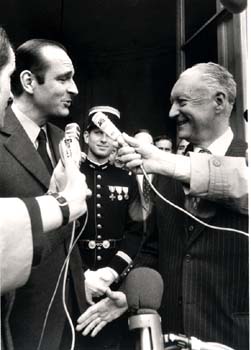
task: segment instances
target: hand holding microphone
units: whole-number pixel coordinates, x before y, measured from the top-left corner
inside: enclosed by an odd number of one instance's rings
[[[86,200],[87,197],[91,196],[91,192],[88,188],[85,180],[85,176],[79,171],[78,165],[80,161],[81,153],[79,143],[78,145],[74,144],[76,137],[76,130],[73,134],[71,128],[71,132],[67,137],[67,132],[65,139],[67,140],[71,139],[73,142],[68,142],[64,144],[64,139],[61,145],[60,153],[62,157],[55,168],[53,172],[49,188],[49,192],[57,192],[61,195],[66,199],[69,206],[70,212],[70,221],[74,220],[85,213],[87,209]],[[78,152],[74,154],[76,148]]]
[[[113,124],[105,114],[101,112],[97,112],[92,118],[92,122],[99,128],[107,135],[116,142],[116,146],[119,147],[118,154],[118,160],[124,164],[128,168],[132,170],[136,173],[142,173],[142,169],[140,167],[144,166],[145,170],[150,173],[154,172],[159,161],[165,154],[165,152],[161,151],[156,147],[152,145],[145,144],[138,142],[135,138],[131,137],[124,133],[122,134],[118,128]]]

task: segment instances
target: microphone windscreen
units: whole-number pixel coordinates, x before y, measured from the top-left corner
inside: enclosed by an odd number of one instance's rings
[[[130,312],[134,312],[140,309],[147,309],[158,310],[161,304],[162,297],[163,293],[163,282],[162,278],[158,272],[150,268],[144,267],[140,267],[132,270],[128,275],[125,282],[125,292],[127,299],[128,307]]]

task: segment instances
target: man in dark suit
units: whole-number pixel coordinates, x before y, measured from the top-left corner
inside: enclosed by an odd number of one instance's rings
[[[13,80],[14,103],[12,109],[8,109],[5,126],[0,131],[1,172],[0,177],[1,186],[0,191],[0,197],[32,197],[42,195],[47,192],[52,170],[59,160],[58,144],[63,135],[62,131],[48,122],[50,117],[67,117],[73,97],[78,93],[73,77],[74,69],[71,61],[64,47],[57,43],[43,40],[29,40],[17,49],[16,62],[16,71]],[[40,245],[34,246],[34,256],[31,274],[25,286],[17,290],[10,318],[10,323],[15,349],[36,349],[38,345],[48,307],[55,288],[57,279],[67,254],[72,229],[72,225],[64,225],[62,229],[49,232],[46,237],[48,243],[41,252],[36,252]],[[66,349],[70,347],[71,339],[65,313],[62,304],[61,297],[62,283],[60,283],[48,319],[40,349]],[[84,279],[81,268],[81,259],[77,248],[71,253],[70,266],[66,286],[66,299],[72,315],[76,317],[86,308],[84,288]],[[69,213],[64,212],[65,220]]]
[[[235,138],[229,124],[229,120],[236,96],[236,84],[231,74],[222,66],[212,63],[196,65],[182,73],[173,88],[171,94],[172,106],[168,116],[176,119],[179,138],[189,141],[189,157],[165,153],[150,145],[141,145],[125,134],[124,139],[130,146],[121,148],[119,154],[128,167],[136,170],[142,163],[147,172],[153,172],[161,174],[155,178],[155,184],[158,190],[163,196],[186,210],[197,218],[211,225],[236,229],[243,232],[233,232],[207,227],[162,201],[157,195],[154,199],[155,206],[150,219],[150,245],[146,244],[142,252],[139,264],[147,264],[154,263],[157,257],[158,268],[164,280],[165,289],[162,302],[161,313],[164,333],[182,333],[188,336],[194,336],[206,341],[222,343],[239,350],[248,350],[249,327],[248,306],[248,240],[244,233],[248,231],[247,182],[245,159],[246,143]],[[245,176],[243,182],[235,175],[240,172]],[[228,173],[225,161],[232,170]],[[246,192],[243,198],[243,188]]]

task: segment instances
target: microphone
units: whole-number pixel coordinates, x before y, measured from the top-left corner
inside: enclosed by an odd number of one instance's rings
[[[129,311],[133,315],[130,316],[128,321],[130,330],[139,330],[139,350],[164,350],[164,340],[161,327],[161,319],[156,310],[160,308],[163,291],[163,282],[162,278],[158,272],[149,268],[142,267],[140,268],[136,268],[129,273],[125,282],[125,290]]]
[[[92,118],[92,122],[114,141],[118,141],[121,145],[124,144],[125,144],[122,134],[120,131],[112,122],[108,117],[107,115],[102,112],[96,112]]]
[[[65,130],[65,134],[64,138],[60,142],[59,146],[59,150],[62,162],[65,164],[65,159],[69,158],[73,159],[79,169],[82,160],[85,160],[86,156],[81,150],[79,142],[80,134],[80,128],[78,124],[76,123],[71,123],[66,125]]]

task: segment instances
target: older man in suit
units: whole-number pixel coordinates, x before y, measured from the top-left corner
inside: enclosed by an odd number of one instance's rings
[[[189,157],[165,153],[150,145],[141,145],[131,138],[125,135],[125,141],[130,145],[119,150],[119,154],[128,167],[136,170],[139,165],[143,164],[147,172],[154,172],[162,174],[155,178],[157,188],[161,194],[207,224],[220,227],[223,229],[211,228],[200,223],[169,205],[156,196],[154,200],[155,204],[150,223],[151,240],[158,241],[157,249],[154,253],[146,245],[141,256],[141,264],[148,264],[157,255],[159,269],[164,280],[165,288],[161,310],[164,332],[184,333],[189,336],[195,336],[207,341],[222,343],[239,350],[248,350],[249,337],[248,314],[249,307],[248,268],[248,240],[244,233],[248,231],[247,184],[245,157],[247,145],[244,141],[235,138],[229,124],[229,120],[236,96],[236,84],[231,74],[223,67],[214,63],[205,63],[196,65],[182,73],[173,88],[171,94],[172,106],[168,116],[175,118],[179,137],[188,141]],[[234,176],[240,171],[239,166],[242,162],[244,182]],[[225,160],[232,168],[232,174],[226,171]],[[228,232],[223,228],[232,228],[243,232]],[[210,178],[206,175],[210,168]]]
[[[67,117],[73,97],[78,93],[77,88],[73,79],[74,71],[73,65],[64,47],[55,42],[42,40],[29,40],[17,49],[16,62],[16,71],[13,80],[14,103],[12,109],[8,109],[5,126],[0,131],[1,170],[0,175],[0,197],[26,197],[43,195],[48,189],[52,170],[59,160],[58,144],[63,135],[62,131],[48,122],[50,117]],[[34,256],[31,274],[25,286],[17,290],[15,300],[10,318],[10,323],[15,349],[33,349],[37,348],[42,331],[44,319],[54,290],[59,273],[67,254],[72,225],[64,225],[62,229],[49,232],[47,236],[48,243],[40,253],[36,251],[40,247],[38,240],[33,240],[39,244],[34,246]],[[40,349],[64,349],[69,347],[71,340],[67,326],[65,313],[62,306],[61,295],[62,284],[61,282],[48,319]],[[77,316],[80,310],[85,310],[85,303],[84,282],[78,248],[72,251],[66,287],[68,306],[72,313],[77,309]],[[69,213],[63,213],[65,223]]]

